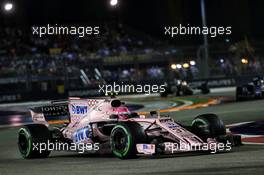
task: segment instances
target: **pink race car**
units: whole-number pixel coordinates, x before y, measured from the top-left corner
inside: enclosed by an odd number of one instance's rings
[[[132,112],[119,100],[115,98],[99,99],[91,99],[69,98],[68,102],[54,102],[50,105],[31,108],[30,110],[34,124],[27,125],[21,128],[18,133],[18,144],[19,150],[23,158],[46,158],[52,150],[59,150],[58,147],[68,150],[85,151],[101,151],[105,149],[110,149],[113,154],[119,158],[123,159],[136,157],[139,155],[151,155],[172,154],[180,152],[195,151],[204,151],[208,152],[229,151],[231,147],[241,144],[241,137],[233,135],[227,135],[225,127],[222,121],[215,114],[207,114],[201,115],[195,118],[190,126],[184,126],[167,116],[160,116],[158,112],[153,111],[147,116]],[[49,124],[57,124],[62,122],[63,125],[51,125]]]

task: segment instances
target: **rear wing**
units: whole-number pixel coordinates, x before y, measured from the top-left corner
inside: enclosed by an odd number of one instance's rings
[[[105,99],[90,99],[72,98],[67,99],[69,100],[64,100],[52,101],[49,105],[41,106],[30,108],[30,111],[33,122],[36,123],[47,125],[52,124],[57,124],[74,123],[86,115],[89,110],[95,105],[100,103],[101,102],[105,101]]]
[[[69,123],[70,121],[70,119],[68,107],[68,100],[62,100],[58,101],[53,101],[49,104],[44,106],[40,106],[31,108],[30,109],[31,116],[34,123],[45,124],[45,125],[52,124],[60,124]]]

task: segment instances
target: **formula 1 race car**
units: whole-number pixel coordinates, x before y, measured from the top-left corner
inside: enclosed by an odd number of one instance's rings
[[[264,81],[262,77],[254,77],[252,81],[246,84],[241,85],[236,87],[236,97],[237,101],[239,101],[247,99],[260,99],[264,97]]]
[[[208,94],[210,91],[209,86],[208,88],[207,82],[202,83],[200,86],[196,87],[192,87],[186,82],[188,81],[180,80],[175,80],[177,81],[169,82],[170,83],[166,82],[165,85],[165,91],[160,93],[161,98],[162,97],[166,97],[170,94],[175,94],[173,95],[178,96],[193,95],[196,89],[200,91],[203,94]]]
[[[215,145],[220,144],[224,147],[230,150],[232,146],[240,144],[241,140],[239,136],[227,135],[225,127],[222,121],[215,114],[207,114],[201,115],[195,118],[190,126],[184,126],[167,116],[160,116],[158,112],[152,111],[149,116],[141,115],[132,112],[119,100],[115,98],[99,99],[90,99],[70,98],[66,103],[58,102],[54,102],[50,105],[31,108],[30,110],[34,124],[29,124],[19,129],[18,136],[18,147],[22,157],[27,159],[34,158],[47,158],[51,151],[47,146],[43,146],[43,144],[57,143],[69,145],[94,144],[97,149],[108,149],[99,146],[104,144],[109,145],[108,147],[115,156],[122,159],[133,158],[143,154],[152,155],[171,154],[179,152],[204,150],[203,148],[207,145],[206,151],[222,151]],[[51,124],[55,124],[63,121],[65,123],[60,127],[56,125],[52,127]],[[39,145],[42,149],[37,149]]]
[[[193,95],[193,91],[186,81],[178,80],[176,80],[176,82],[165,83],[165,91],[160,93],[161,98],[162,97],[166,97],[170,94],[175,94],[175,96],[188,95]]]

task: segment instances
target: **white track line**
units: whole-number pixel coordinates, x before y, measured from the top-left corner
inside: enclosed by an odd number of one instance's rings
[[[236,87],[223,87],[221,88],[211,88],[210,91],[211,93],[215,93],[228,92],[232,92],[236,90]]]
[[[241,122],[232,124],[226,125],[227,129],[226,130],[227,133],[231,133],[232,135],[232,133],[229,128],[232,127],[238,126],[240,125],[250,123],[255,121],[249,121],[247,122]],[[259,137],[263,137],[264,135],[255,135],[239,134],[239,133],[237,134],[241,136],[241,139],[246,138]],[[258,145],[264,145],[264,143],[252,142],[242,142],[243,144]]]

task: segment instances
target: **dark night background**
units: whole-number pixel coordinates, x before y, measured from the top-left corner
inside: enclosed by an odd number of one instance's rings
[[[4,15],[2,14],[1,24],[8,25],[30,26],[34,24],[45,24],[49,23],[66,24],[87,24],[95,23],[100,25],[102,22],[118,20],[127,25],[155,36],[157,37],[161,37],[163,33],[163,29],[164,25],[190,24],[192,26],[201,26],[200,0],[150,0],[146,1],[134,0],[119,0],[119,5],[115,8],[111,8],[108,0],[78,0],[73,1],[55,0],[20,0],[15,2],[15,13]],[[243,39],[245,35],[250,37],[251,39],[258,38],[263,38],[262,19],[264,19],[264,0],[206,0],[206,4],[207,26],[232,26],[232,40],[238,40]]]

